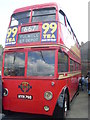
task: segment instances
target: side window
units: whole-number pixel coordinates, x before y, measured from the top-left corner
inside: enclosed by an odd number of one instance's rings
[[[73,71],[73,62],[71,58],[70,61],[70,71]]]
[[[64,26],[65,24],[65,17],[61,10],[59,12],[59,20]]]
[[[79,70],[79,65],[80,64],[76,63],[76,70]]]
[[[67,18],[66,21],[67,28],[69,31],[71,35],[71,29],[70,24]]]
[[[81,70],[81,65],[79,63],[79,70]]]
[[[75,60],[74,62],[71,58],[70,60],[70,71],[75,71]]]
[[[63,52],[58,52],[58,72],[68,72],[68,56]]]

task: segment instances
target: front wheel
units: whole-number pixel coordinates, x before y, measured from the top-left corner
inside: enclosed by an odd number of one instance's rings
[[[65,119],[67,115],[68,105],[68,97],[66,93],[64,99],[63,112],[63,116]]]
[[[63,107],[60,107],[58,104],[57,102],[57,104],[54,111],[53,117],[56,118],[66,118],[67,114],[68,106],[68,95],[66,93],[63,100]]]

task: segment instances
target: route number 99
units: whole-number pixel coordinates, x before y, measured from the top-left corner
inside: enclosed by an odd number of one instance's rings
[[[6,44],[11,44],[9,43],[15,44],[17,31],[19,29],[16,27],[12,27],[14,28],[9,28],[7,34],[6,40]]]
[[[7,38],[8,38],[12,35],[10,34],[14,34],[11,36],[14,38],[17,32],[17,27],[13,27],[15,28],[10,28],[8,29]]]
[[[54,22],[50,23],[51,24],[47,23],[44,23],[42,27],[44,30],[44,32],[42,33],[46,34],[49,30],[50,29],[51,29],[51,33],[54,34],[54,32],[55,32],[57,28],[57,24]]]
[[[50,42],[55,42],[57,39],[57,22],[50,22],[46,23],[43,23],[42,28],[42,40],[40,41],[45,42],[47,42],[45,41]]]

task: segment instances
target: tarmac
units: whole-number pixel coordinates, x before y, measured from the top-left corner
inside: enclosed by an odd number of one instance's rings
[[[67,118],[88,118],[88,110],[89,110],[89,104],[88,104],[88,94],[86,90],[82,91],[81,90],[79,91],[79,95],[75,96],[74,99],[72,101],[70,106],[70,110],[68,111],[68,113],[67,113]],[[90,97],[90,96],[89,96]],[[90,98],[89,98],[90,99]]]

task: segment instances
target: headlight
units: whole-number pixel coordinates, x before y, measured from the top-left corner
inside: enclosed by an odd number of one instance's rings
[[[49,107],[48,106],[44,106],[44,109],[46,112],[49,111]]]
[[[5,88],[3,90],[3,96],[7,96],[8,94],[8,90],[9,89]]]
[[[47,100],[51,100],[53,96],[52,92],[50,91],[46,91],[44,94],[44,98]]]

